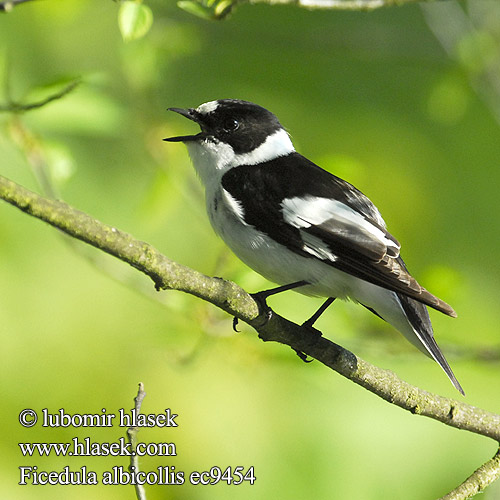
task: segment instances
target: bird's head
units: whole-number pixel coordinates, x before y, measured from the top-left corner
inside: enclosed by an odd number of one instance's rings
[[[224,99],[205,103],[195,108],[183,109],[174,107],[169,109],[197,123],[202,130],[194,135],[185,135],[163,139],[172,142],[182,142],[187,145],[195,167],[199,170],[197,163],[199,155],[204,159],[206,163],[212,163],[218,169],[226,170],[232,167],[245,164],[257,164],[288,154],[294,151],[290,138],[275,115],[261,106],[246,101],[231,99]]]

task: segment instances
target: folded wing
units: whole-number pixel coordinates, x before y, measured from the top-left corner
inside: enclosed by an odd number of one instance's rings
[[[222,186],[239,204],[245,222],[254,226],[288,248],[302,255],[320,259],[326,263],[349,274],[387,289],[403,294],[453,317],[457,315],[449,305],[426,290],[408,273],[399,254],[401,244],[385,229],[385,224],[377,209],[369,199],[353,186],[324,170],[297,153],[256,165],[242,165],[229,170],[222,178]],[[280,214],[274,218],[268,214]],[[295,182],[286,182],[293,177]]]

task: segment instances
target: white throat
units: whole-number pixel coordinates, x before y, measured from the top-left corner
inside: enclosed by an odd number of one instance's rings
[[[230,145],[222,142],[218,142],[212,139],[208,139],[201,142],[191,141],[185,142],[194,167],[206,187],[217,184],[224,173],[230,169],[242,165],[254,165],[275,159],[276,158],[287,155],[295,151],[294,147],[288,134],[283,128],[270,135],[260,146],[247,153],[237,154]]]

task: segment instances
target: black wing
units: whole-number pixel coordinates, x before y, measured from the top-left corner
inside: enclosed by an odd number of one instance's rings
[[[385,223],[373,203],[351,184],[327,172],[296,152],[265,163],[239,166],[231,169],[222,176],[222,186],[242,205],[245,222],[255,227],[291,250],[306,257],[319,258],[328,264],[349,274],[387,289],[401,293],[451,316],[457,316],[450,306],[424,289],[407,271],[399,254],[399,243],[385,228]]]

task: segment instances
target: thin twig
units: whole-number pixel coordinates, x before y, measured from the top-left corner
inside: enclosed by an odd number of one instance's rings
[[[27,104],[23,104],[15,102],[10,102],[6,104],[0,105],[0,112],[11,112],[16,113],[28,111],[40,108],[44,106],[53,101],[60,99],[72,91],[81,83],[81,79],[79,78],[72,81],[61,90],[51,95],[46,98],[39,101]]]
[[[400,2],[396,2],[393,0],[248,0],[248,3],[254,4],[259,3],[265,3],[271,5],[295,5],[304,8],[313,10],[373,10],[382,7],[399,3],[410,3],[418,0],[403,0]],[[237,3],[244,3],[245,0],[241,1]]]
[[[494,456],[494,457],[479,468],[465,481],[455,489],[438,500],[459,500],[471,498],[482,491],[500,476],[500,447]]]
[[[245,3],[253,4],[262,3],[270,5],[294,5],[303,8],[313,10],[338,10],[361,11],[369,11],[385,7],[390,7],[421,2],[430,2],[435,0],[236,0],[233,4],[238,5]]]
[[[138,456],[135,452],[137,443],[137,435],[140,429],[140,427],[132,426],[127,429],[128,439],[133,453],[130,458],[130,464],[129,469],[131,473],[135,475],[140,470]],[[135,405],[135,414],[136,418],[140,414],[142,403],[146,395],[143,383],[139,383],[139,387],[137,395],[134,399]],[[136,495],[138,500],[147,500],[146,493],[143,485],[136,481],[135,486]]]

